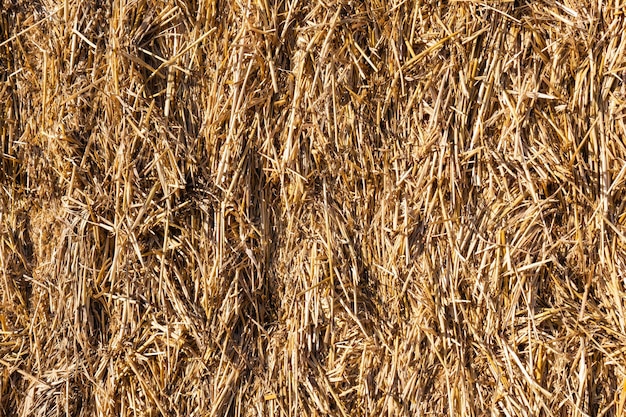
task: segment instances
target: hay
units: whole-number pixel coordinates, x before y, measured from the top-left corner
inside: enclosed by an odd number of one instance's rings
[[[626,187],[626,3],[622,1],[386,2],[146,0],[3,0],[0,15],[0,416],[254,416],[411,416],[416,415],[623,416],[626,402]]]

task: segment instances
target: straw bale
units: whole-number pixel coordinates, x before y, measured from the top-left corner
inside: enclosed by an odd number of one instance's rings
[[[0,8],[0,416],[488,416],[622,416],[626,411],[626,16],[625,1],[375,1],[2,0]]]

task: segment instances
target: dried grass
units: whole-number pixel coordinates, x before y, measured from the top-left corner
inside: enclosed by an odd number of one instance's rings
[[[626,414],[626,161],[626,1],[582,1],[296,1],[118,0],[3,0],[0,15],[0,416],[327,416],[621,416]]]

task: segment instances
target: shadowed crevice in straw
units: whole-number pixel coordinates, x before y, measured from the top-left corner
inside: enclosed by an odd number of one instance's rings
[[[0,16],[0,416],[179,416],[526,415],[623,415],[626,402],[624,358],[626,122],[626,2],[499,2],[279,2],[6,0]]]

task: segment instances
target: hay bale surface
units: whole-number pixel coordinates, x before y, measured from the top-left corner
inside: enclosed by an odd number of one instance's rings
[[[626,3],[622,1],[381,1],[3,0],[0,17],[0,416],[484,416],[622,416],[626,411],[626,225]]]

